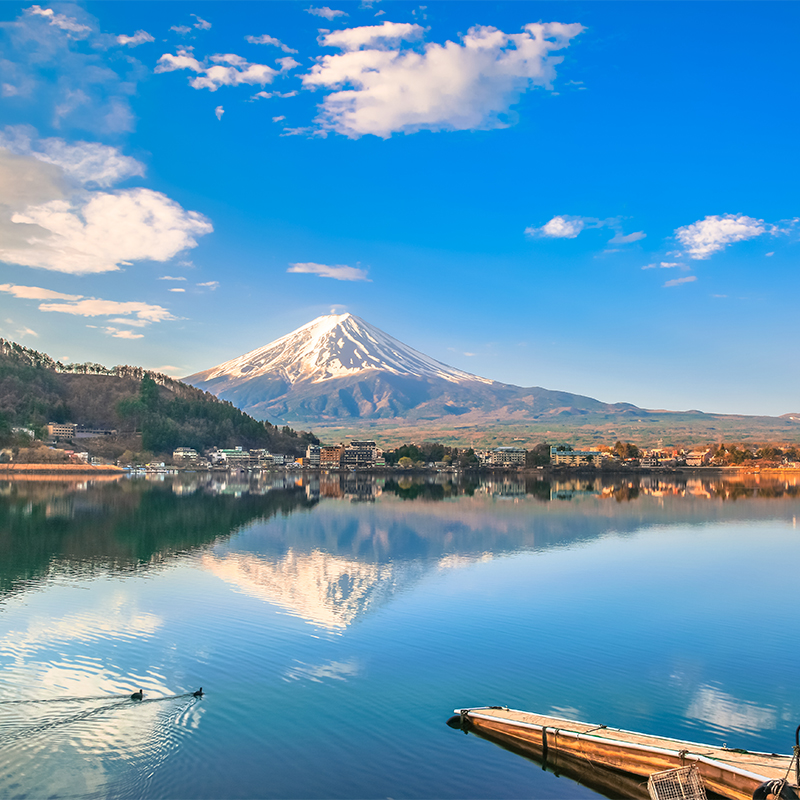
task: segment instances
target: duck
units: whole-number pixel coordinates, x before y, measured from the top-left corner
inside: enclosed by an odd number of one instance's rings
[[[135,701],[141,701],[143,698],[143,690],[140,688],[139,690],[131,694],[130,698]]]
[[[193,692],[192,696],[197,698],[202,697],[204,693],[202,687],[200,687],[197,691]]]

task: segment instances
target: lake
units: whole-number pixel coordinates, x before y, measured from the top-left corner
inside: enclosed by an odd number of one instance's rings
[[[75,482],[18,479],[0,482],[0,796],[7,798],[589,798],[596,793],[492,744],[444,725],[456,707],[502,705],[668,736],[767,751],[790,752],[800,715],[800,665],[797,658],[800,479],[638,477],[557,482],[513,476],[471,479],[272,474],[255,478],[193,474],[162,478]],[[141,687],[143,702],[128,699]]]

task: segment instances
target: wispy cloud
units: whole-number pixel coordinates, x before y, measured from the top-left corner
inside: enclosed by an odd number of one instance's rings
[[[276,38],[263,33],[262,35],[258,36],[249,35],[244,37],[247,42],[251,44],[276,46],[284,52],[291,54],[295,54],[299,51],[288,46]]]
[[[186,281],[188,278],[181,276],[172,276],[167,275],[163,276],[159,276],[158,280],[177,281]]]
[[[212,27],[211,23],[201,18],[195,14],[191,14],[197,21],[193,25],[194,28],[201,30],[208,30]]]
[[[585,229],[610,228],[616,231],[615,235],[609,240],[609,244],[626,244],[638,241],[646,237],[645,232],[641,231],[625,235],[621,230],[621,218],[617,217],[602,219],[591,217],[571,215],[557,215],[540,227],[527,227],[523,233],[532,237],[553,238],[575,238]],[[609,252],[616,252],[616,250],[610,250]]]
[[[664,284],[664,287],[673,287],[688,283],[694,282],[697,280],[697,276],[691,275],[666,281]]]
[[[322,17],[330,21],[338,17],[345,17],[350,15],[345,12],[340,10],[334,10],[328,7],[311,7],[306,9],[307,13],[316,16]]]
[[[223,107],[222,105],[215,107],[215,115],[217,119],[221,121],[222,117],[225,112]]]
[[[145,43],[155,42],[154,36],[143,30],[137,30],[131,37],[123,34],[117,36],[116,39],[117,43],[126,46],[135,47]]]
[[[311,262],[291,264],[287,271],[289,273],[317,274],[321,277],[344,281],[371,281],[367,276],[367,271],[357,267],[352,267],[345,265],[327,265]]]
[[[620,244],[633,243],[647,237],[643,231],[639,231],[626,235],[625,235],[620,232],[616,234],[613,238],[609,240],[609,244]]]
[[[679,262],[658,262],[656,263],[652,263],[641,267],[642,270],[659,269],[666,269],[677,268],[683,270],[689,270],[688,266]]]
[[[15,298],[37,300],[78,300],[82,298],[82,295],[72,295],[50,290],[44,288],[9,284],[0,284],[0,291],[12,294]]]
[[[209,281],[207,282],[198,283],[197,286],[200,287],[207,288],[213,291],[217,289],[220,285],[218,281]]]
[[[162,306],[133,301],[111,301],[94,298],[85,298],[80,300],[58,303],[41,303],[38,309],[45,312],[56,312],[79,316],[89,317],[119,315],[124,317],[129,315],[135,319],[147,322],[157,322],[174,320],[175,318],[167,309]]]

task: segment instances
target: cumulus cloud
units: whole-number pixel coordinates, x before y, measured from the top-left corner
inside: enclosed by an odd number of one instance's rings
[[[544,225],[538,228],[533,227],[529,227],[524,230],[527,235],[544,237],[549,238],[576,238],[582,230],[586,227],[587,219],[577,216],[563,216],[559,215],[554,217]]]
[[[214,230],[211,223],[199,213],[186,210],[165,195],[148,189],[139,188],[112,192],[94,192],[86,199],[54,200],[38,205],[33,205],[11,215],[11,223],[26,227],[23,241],[0,242],[0,261],[51,270],[77,274],[113,271],[139,260],[167,261],[181,251],[197,245],[197,238]]]
[[[218,120],[221,120],[224,113],[224,109],[222,105],[215,107],[215,115]]]
[[[196,72],[198,76],[190,80],[190,85],[196,89],[207,89],[213,92],[222,86],[250,85],[271,83],[278,71],[266,65],[251,63],[242,57],[235,54],[218,54],[211,56],[212,67],[200,62],[189,49],[180,48],[176,55],[166,53],[161,56],[155,69],[156,74],[186,69]]]
[[[666,281],[663,287],[672,287],[677,286],[688,283],[695,282],[697,279],[697,277],[693,275],[691,276],[687,276]]]
[[[474,26],[461,42],[429,43],[420,48],[404,46],[405,41],[418,35],[418,26],[388,23],[326,34],[321,42],[342,48],[342,54],[322,56],[303,80],[305,87],[332,90],[321,103],[318,124],[352,138],[370,134],[385,138],[396,132],[413,132],[421,130],[467,130],[505,127],[510,124],[509,109],[524,92],[535,86],[551,89],[556,75],[555,67],[564,59],[551,53],[565,48],[584,28],[580,24],[534,23],[524,26],[522,34],[508,34],[490,26]]]
[[[777,233],[775,226],[765,224],[763,220],[756,219],[742,215],[728,214],[707,216],[703,219],[675,230],[676,237],[686,249],[690,258],[699,260],[709,258],[712,254],[722,250],[729,244],[754,238],[766,233]]]
[[[365,270],[360,268],[343,265],[327,265],[311,262],[291,264],[287,271],[289,273],[317,274],[321,277],[345,281],[370,281]]]
[[[270,45],[280,48],[284,52],[291,54],[296,54],[298,51],[289,47],[276,38],[263,33],[262,35],[258,36],[249,35],[244,37],[249,44]]]
[[[346,12],[339,10],[334,10],[328,7],[321,7],[319,8],[311,7],[306,9],[307,13],[327,19],[330,21],[338,17],[344,17],[349,16]]]
[[[211,23],[201,18],[195,14],[190,15],[195,18],[197,22],[193,24],[194,28],[202,30],[207,30],[212,27]]]
[[[154,36],[143,30],[137,30],[131,37],[123,34],[117,36],[116,40],[118,44],[131,47],[135,47],[145,43],[155,42]]]
[[[413,40],[421,38],[425,29],[420,25],[409,23],[394,23],[386,21],[382,25],[366,26],[341,30],[328,33],[321,38],[322,44],[329,47],[335,47],[347,51],[357,50],[363,47],[380,44],[387,45],[403,40]]]
[[[290,56],[287,57],[276,59],[276,63],[280,64],[281,70],[279,70],[283,73],[300,66],[300,63]]]

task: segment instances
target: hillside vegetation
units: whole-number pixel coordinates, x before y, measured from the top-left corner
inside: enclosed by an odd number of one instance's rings
[[[6,446],[16,441],[12,429],[17,426],[32,428],[41,435],[47,422],[70,422],[90,428],[119,430],[120,452],[136,437],[142,450],[154,453],[170,453],[175,447],[186,446],[201,450],[214,446],[229,447],[264,448],[297,456],[304,451],[308,442],[318,442],[314,434],[294,431],[287,427],[279,429],[268,422],[257,421],[228,402],[162,374],[127,365],[107,368],[99,364],[62,364],[43,353],[0,338],[0,444]],[[104,437],[103,448],[114,444]],[[90,445],[94,440],[83,440]]]

